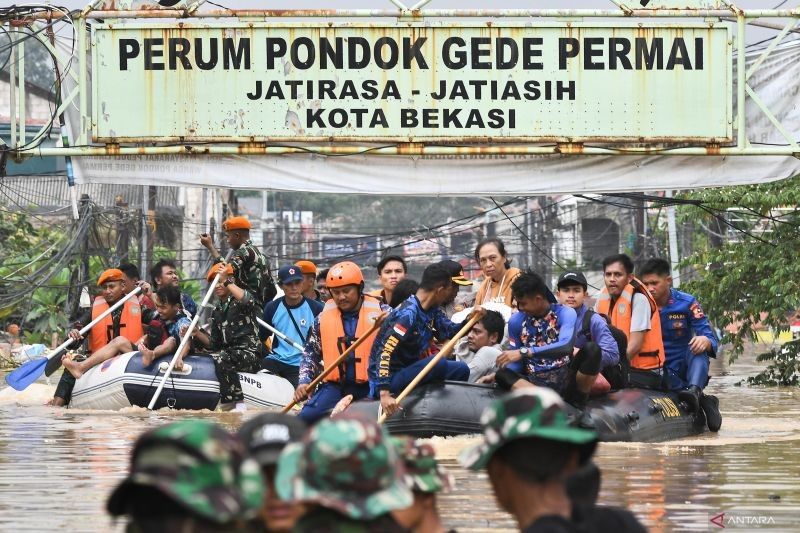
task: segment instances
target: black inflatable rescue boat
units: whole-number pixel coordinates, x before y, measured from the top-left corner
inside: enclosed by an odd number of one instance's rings
[[[697,415],[687,410],[675,393],[631,388],[610,393],[590,400],[586,407],[601,441],[657,442],[681,438],[702,433],[707,425],[702,412]],[[424,438],[435,436],[450,436],[481,433],[480,416],[484,409],[504,392],[491,386],[459,382],[443,382],[419,386],[402,403],[403,409],[387,420],[386,425],[390,432]],[[351,405],[350,409],[377,418],[379,401],[359,401]]]

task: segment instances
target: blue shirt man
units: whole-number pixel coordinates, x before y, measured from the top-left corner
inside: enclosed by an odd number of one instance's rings
[[[588,285],[583,273],[575,270],[562,273],[557,283],[559,301],[576,311],[576,329],[572,360],[570,377],[574,379],[571,402],[579,404],[585,403],[601,371],[606,368],[611,369],[620,362],[619,347],[603,317],[593,312],[586,321],[588,309],[585,303]],[[621,375],[615,379],[608,379],[609,383],[614,382],[614,388],[623,387]]]
[[[430,361],[431,342],[434,338],[440,341],[454,336],[462,326],[448,319],[441,308],[455,299],[460,286],[472,284],[460,272],[450,272],[450,262],[430,265],[424,270],[420,286],[416,294],[411,296],[388,316],[381,326],[371,351],[368,371],[372,395],[380,398],[382,407],[387,416],[391,416],[399,408],[391,395],[401,393]],[[469,377],[469,366],[461,361],[451,361],[442,357],[428,374],[422,379],[421,383],[446,380],[467,381]]]
[[[522,375],[533,384],[548,387],[562,393],[567,389],[569,365],[573,353],[576,324],[576,312],[571,308],[557,303],[555,297],[539,275],[527,270],[518,276],[512,284],[512,294],[517,303],[519,311],[512,316],[508,324],[509,350],[504,351],[497,359],[498,366],[507,368]]]
[[[709,357],[716,357],[718,346],[718,340],[696,298],[690,294],[671,288],[672,281],[670,264],[662,259],[651,259],[644,264],[641,270],[641,279],[653,296],[659,308],[668,377],[670,390],[679,391],[678,396],[694,411],[702,407],[705,413],[709,428],[715,432],[721,423],[716,398],[702,393],[709,380]]]
[[[303,346],[307,340],[316,316],[323,311],[323,304],[306,298],[302,295],[303,275],[299,266],[288,265],[279,269],[278,276],[281,287],[284,292],[283,296],[266,304],[263,311],[263,320],[268,324],[285,335],[299,346]],[[299,367],[303,351],[276,335],[272,342],[272,353],[267,356],[262,366],[271,372],[287,379],[296,388],[298,384]],[[271,334],[267,329],[262,327],[260,331],[262,342]]]

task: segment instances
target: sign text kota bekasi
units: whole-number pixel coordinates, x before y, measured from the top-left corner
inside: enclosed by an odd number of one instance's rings
[[[492,139],[497,141],[686,140],[724,141],[731,138],[731,53],[727,28],[702,26],[443,26],[233,26],[224,27],[102,26],[95,29],[94,66],[96,139],[101,140],[346,140],[435,141]]]

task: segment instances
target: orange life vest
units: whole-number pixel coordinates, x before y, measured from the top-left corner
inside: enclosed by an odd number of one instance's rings
[[[135,297],[131,298],[123,304],[119,324],[119,334],[133,343],[137,342],[144,334],[141,318],[141,308]],[[105,317],[92,328],[89,335],[89,351],[95,352],[113,340],[114,336],[113,318],[110,314]],[[98,296],[93,302],[92,315],[93,320],[110,307],[102,296]]]
[[[323,363],[324,368],[329,368],[347,347],[344,341],[346,337],[342,320],[341,312],[335,304],[329,301],[320,316],[320,332]],[[359,339],[371,328],[377,318],[382,312],[379,301],[369,297],[365,297],[360,308],[358,321],[356,329],[356,335]],[[367,371],[370,353],[377,334],[377,330],[347,358],[355,357],[356,383],[366,383],[368,379]],[[344,363],[327,375],[324,381],[338,381],[343,378]]]
[[[643,344],[639,353],[634,356],[630,361],[631,368],[646,370],[657,369],[664,367],[665,357],[658,306],[650,293],[638,279],[634,278],[632,282],[626,286],[611,309],[611,299],[605,287],[598,296],[596,308],[597,312],[607,315],[610,319],[612,325],[622,330],[630,340],[630,331],[632,315],[632,302],[635,293],[639,292],[647,298],[651,309],[651,329],[645,332]]]

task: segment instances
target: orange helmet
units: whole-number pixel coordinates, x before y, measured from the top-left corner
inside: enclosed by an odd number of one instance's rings
[[[354,263],[349,261],[345,261],[336,264],[330,269],[327,276],[327,288],[335,288],[350,285],[359,285],[364,282],[364,278],[359,266]]]

